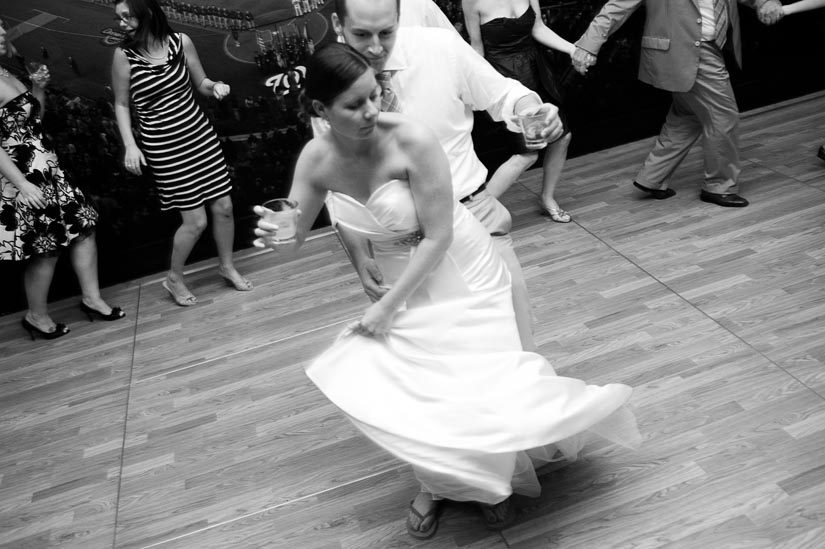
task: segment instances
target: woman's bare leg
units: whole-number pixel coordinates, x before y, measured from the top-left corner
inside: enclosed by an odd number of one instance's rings
[[[527,153],[525,154],[515,154],[502,164],[499,167],[491,177],[487,184],[487,189],[490,194],[497,198],[504,194],[516,180],[520,177],[523,172],[536,162],[539,153]]]
[[[57,256],[33,256],[28,260],[24,272],[24,286],[28,307],[28,311],[25,317],[33,325],[45,332],[52,332],[55,328],[55,323],[48,314],[48,295],[57,262]]]
[[[253,285],[237,271],[234,265],[233,255],[234,229],[233,204],[230,197],[226,195],[217,199],[210,204],[210,208],[212,215],[212,228],[219,259],[219,273],[238,290],[243,291],[251,289]]]
[[[111,314],[111,308],[103,299],[100,293],[98,273],[98,254],[95,235],[93,234],[88,236],[75,239],[70,246],[69,252],[72,265],[78,280],[81,290],[83,303],[105,315]]]

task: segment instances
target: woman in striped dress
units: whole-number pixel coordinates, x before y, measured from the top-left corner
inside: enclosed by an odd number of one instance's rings
[[[173,32],[157,0],[124,0],[115,4],[116,21],[128,37],[115,51],[112,70],[116,120],[125,149],[124,166],[133,174],[140,175],[144,166],[148,168],[158,188],[162,210],[178,210],[183,221],[174,236],[170,268],[163,285],[179,306],[192,306],[198,301],[184,283],[183,270],[188,256],[207,224],[206,206],[211,212],[213,233],[219,257],[219,274],[239,291],[251,290],[252,284],[235,270],[232,255],[234,224],[228,170],[215,131],[194,100],[193,87],[200,93],[220,100],[228,95],[230,87],[222,82],[208,79],[191,40],[186,34]],[[130,112],[130,101],[134,108],[138,124],[139,145],[133,133]]]

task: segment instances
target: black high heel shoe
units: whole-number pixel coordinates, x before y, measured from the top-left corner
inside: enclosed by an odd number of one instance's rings
[[[57,323],[53,332],[46,332],[33,325],[25,317],[21,319],[22,325],[29,334],[33,342],[35,339],[35,333],[48,340],[55,339],[63,336],[71,332],[65,324]]]
[[[104,314],[97,310],[87,305],[81,301],[80,304],[80,308],[88,317],[90,322],[94,321],[93,315],[97,315],[101,320],[112,321],[125,317],[125,312],[119,307],[113,307],[109,314]]]

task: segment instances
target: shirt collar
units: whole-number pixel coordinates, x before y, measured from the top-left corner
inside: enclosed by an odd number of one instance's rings
[[[408,58],[404,45],[404,28],[399,28],[393,51],[384,67],[384,71],[392,71],[393,73],[407,69],[409,65]]]

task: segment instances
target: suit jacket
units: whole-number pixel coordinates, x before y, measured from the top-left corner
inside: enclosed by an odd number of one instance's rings
[[[681,92],[688,91],[693,86],[698,69],[701,37],[701,17],[697,0],[609,0],[597,15],[575,45],[595,55],[610,35],[614,32],[644,3],[646,10],[646,18],[642,39],[639,72],[639,79],[660,89]],[[736,0],[722,0],[728,3],[729,26],[726,47],[732,48],[737,62],[741,67],[741,45],[738,6]],[[757,8],[769,0],[737,0],[743,4]]]

